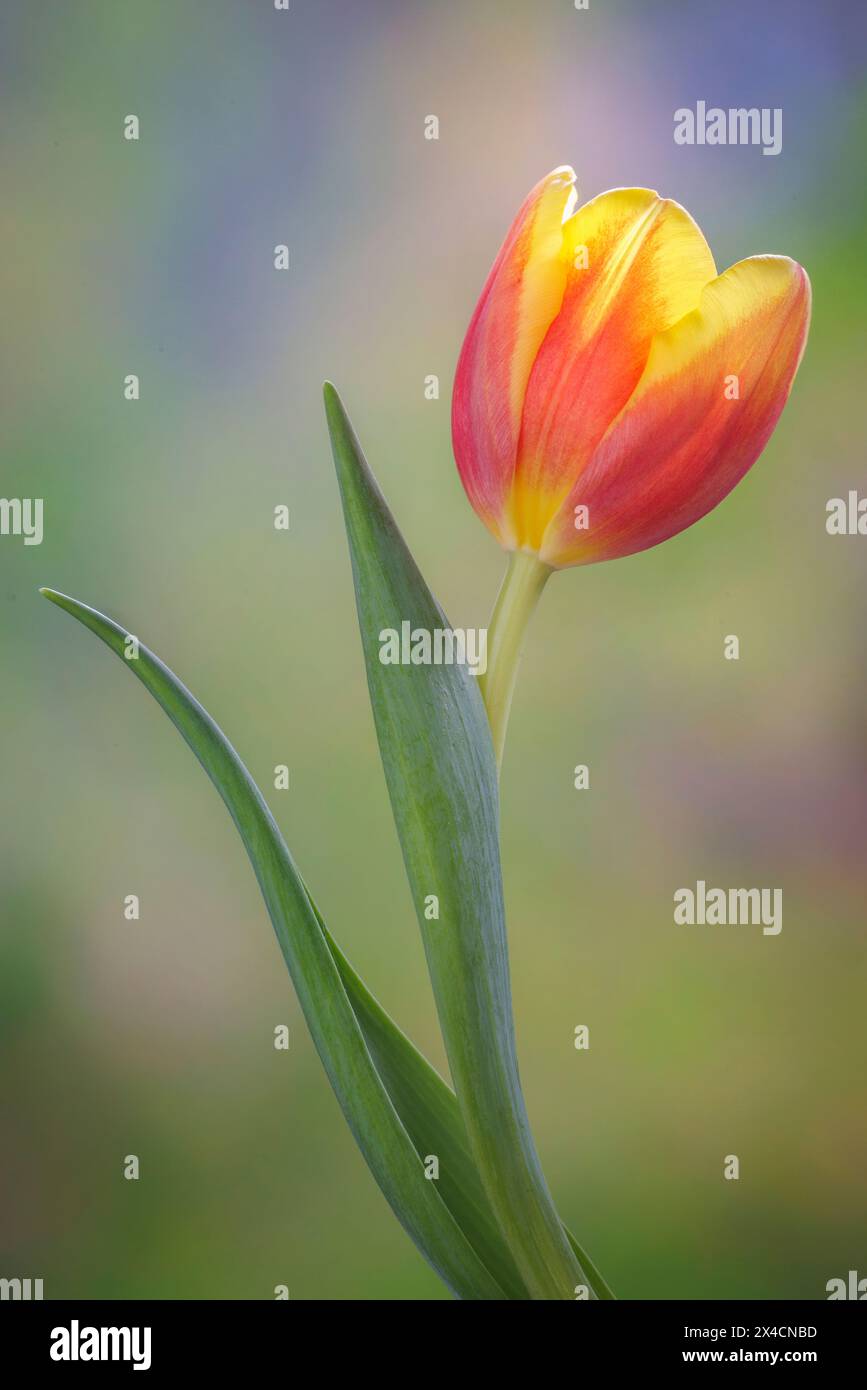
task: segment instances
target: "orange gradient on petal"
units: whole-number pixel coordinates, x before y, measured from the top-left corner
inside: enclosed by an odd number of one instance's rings
[[[467,333],[457,368],[452,408],[453,440],[458,469],[473,507],[504,547],[531,551],[556,568],[644,550],[683,529],[717,504],[756,460],[779,418],[805,346],[810,310],[809,282],[803,269],[786,257],[754,256],[718,276],[710,250],[696,223],[679,204],[645,188],[617,189],[602,194],[576,210],[573,172],[564,166],[541,181],[525,201],[492,268]],[[736,401],[725,396],[720,381],[736,375],[741,385]],[[588,529],[575,527],[576,507],[589,507]]]
[[[491,269],[466,335],[456,371],[452,408],[452,427],[455,451],[461,478],[474,507],[502,544],[512,543],[505,503],[514,473],[527,380],[543,338],[559,312],[568,276],[563,254],[564,224],[575,202],[574,171],[566,165],[553,171],[532,190],[517,216]]]
[[[653,341],[645,369],[627,404],[612,422],[585,469],[578,476],[537,547],[546,563],[559,567],[626,555],[655,545],[693,524],[722,501],[758,458],[783,410],[805,347],[811,306],[809,279],[800,265],[786,257],[760,256],[737,263],[705,288],[698,307]],[[573,524],[576,505],[588,507],[590,528],[580,533]]]

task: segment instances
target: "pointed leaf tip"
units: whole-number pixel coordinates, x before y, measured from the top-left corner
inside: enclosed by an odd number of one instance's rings
[[[74,610],[70,606],[75,602],[66,595],[47,586],[43,586],[38,589],[39,595],[47,599],[54,605],[71,612]]]
[[[327,379],[323,384],[323,396],[329,428],[333,433],[335,424],[343,422],[348,423],[348,418],[339,393],[335,385]]]
[[[315,1045],[345,1115],[371,1171],[402,1224],[439,1274],[459,1297],[476,1300],[503,1300],[505,1293],[458,1222],[464,1209],[458,1204],[456,1217],[440,1195],[436,1184],[422,1179],[420,1156],[370,1052],[361,1021],[342,981],[350,969],[330,940],[259,789],[227,739],[186,688],[148,648],[140,644],[137,660],[125,663],[168,715],[222,796],[250,858]],[[95,634],[120,657],[127,632],[103,615],[72,598],[49,591],[45,593]],[[395,1029],[374,1003],[363,1000],[379,1029],[379,1055],[386,1055]],[[502,1258],[496,1244],[487,1240],[483,1247],[499,1263]],[[355,999],[363,998],[361,981],[349,979]],[[403,1044],[402,1076],[416,1061],[406,1062],[407,1044]],[[454,1118],[449,1132],[461,1137]],[[405,1091],[396,1103],[406,1110]],[[444,1103],[440,1097],[434,1120]],[[506,1263],[506,1278],[514,1280]]]
[[[547,1188],[531,1138],[517,1070],[499,853],[497,782],[490,732],[477,684],[465,665],[454,661],[396,668],[381,664],[379,635],[383,628],[451,629],[425,582],[370,469],[336,392],[326,395],[326,408],[349,543],[359,622],[375,724],[389,793],[418,917],[448,1057],[471,1154],[487,1198],[530,1297],[567,1299],[579,1280],[588,1282],[566,1237]],[[446,930],[432,928],[423,908],[432,892],[449,909]]]

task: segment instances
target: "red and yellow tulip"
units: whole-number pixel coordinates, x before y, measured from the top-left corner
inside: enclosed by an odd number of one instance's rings
[[[710,249],[696,223],[678,203],[645,189],[614,189],[576,209],[575,172],[563,166],[541,180],[524,202],[491,269],[465,338],[455,378],[452,418],[454,450],[461,478],[474,509],[512,557],[488,631],[488,670],[481,683],[499,760],[524,630],[548,576],[557,569],[620,557],[647,549],[682,531],[712,510],[744,476],[764,448],[784,407],[804,349],[810,316],[810,284],[804,269],[788,257],[763,255],[747,258],[718,276]]]
[[[612,189],[575,210],[574,172],[562,167],[543,179],[526,198],[493,266],[469,327],[458,364],[453,397],[453,442],[460,475],[473,507],[504,548],[536,554],[547,567],[560,568],[623,556],[648,548],[682,531],[716,506],[748,471],[768,441],[789,393],[804,348],[810,315],[810,284],[804,269],[787,257],[763,255],[743,260],[718,276],[710,249],[697,225],[680,205],[647,189]]]

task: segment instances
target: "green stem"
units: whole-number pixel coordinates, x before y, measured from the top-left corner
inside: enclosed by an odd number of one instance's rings
[[[498,771],[501,767],[506,733],[513,692],[527,628],[547,580],[553,571],[534,554],[515,550],[510,554],[505,575],[494,608],[488,630],[487,669],[479,682],[491,729]]]
[[[503,1088],[510,1100],[502,1109],[516,1125],[488,1168],[482,1165],[489,1195],[507,1241],[525,1276],[533,1298],[563,1298],[565,1290],[588,1278],[564,1243],[564,1232],[540,1168],[530,1133],[518,1078],[517,1061],[513,1050],[504,1069],[508,1078]],[[528,626],[552,569],[532,553],[512,551],[488,627],[486,670],[479,683],[490,725],[498,773],[501,765],[512,696]],[[516,1201],[516,1190],[521,1192],[524,1201]]]

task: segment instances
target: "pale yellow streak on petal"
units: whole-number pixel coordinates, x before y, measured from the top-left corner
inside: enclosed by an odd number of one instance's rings
[[[526,386],[538,349],[561,306],[568,276],[568,254],[564,255],[564,224],[571,214],[576,198],[574,169],[562,165],[549,175],[546,186],[539,199],[529,232],[525,260],[522,267],[515,338],[511,363],[510,402],[516,426],[520,420]]]
[[[696,222],[676,200],[661,198],[656,191],[642,188],[623,188],[606,191],[575,211],[564,226],[564,257],[571,268],[579,246],[589,247],[591,292],[583,305],[576,344],[590,340],[612,312],[639,255],[650,245],[654,249],[643,275],[654,279],[653,323],[650,332],[663,331],[697,305],[702,288],[717,275],[713,254]],[[594,253],[603,255],[602,265],[594,265]],[[652,235],[658,223],[663,224],[659,238]]]
[[[800,268],[786,256],[763,255],[751,257],[732,266],[704,287],[699,304],[668,330],[654,339],[644,372],[627,407],[630,411],[638,406],[643,395],[663,381],[693,370],[696,363],[707,362],[725,350],[727,334],[737,334],[740,328],[748,335],[742,341],[735,337],[730,340],[731,368],[734,372],[767,323],[774,324],[774,315],[795,290]]]
[[[508,508],[521,547],[537,551],[550,524],[612,418],[599,415],[603,401],[616,415],[640,375],[653,336],[671,326],[698,304],[703,287],[717,275],[712,253],[698,225],[681,205],[646,188],[622,188],[605,192],[578,209],[563,223],[559,261],[566,277],[565,289],[558,290],[560,307],[544,343],[534,348],[535,370],[525,394],[522,444]],[[582,265],[581,248],[587,248],[587,266]]]

